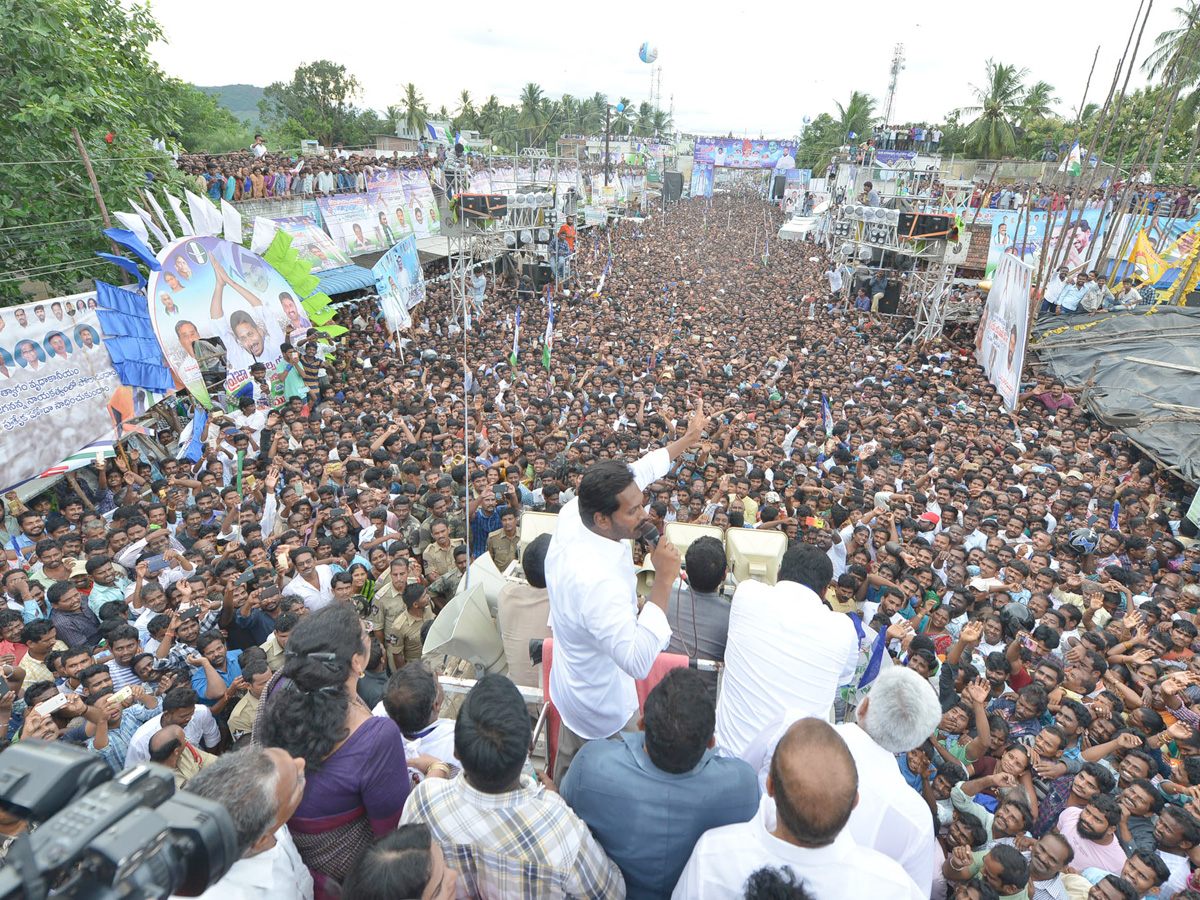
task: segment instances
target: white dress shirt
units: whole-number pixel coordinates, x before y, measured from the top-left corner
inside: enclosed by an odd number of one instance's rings
[[[333,572],[329,565],[317,565],[314,570],[319,581],[316,588],[298,574],[284,587],[284,593],[300,597],[310,612],[314,612],[328,605],[333,600],[332,587]]]
[[[894,755],[880,746],[857,724],[844,724],[835,726],[851,751],[858,771],[859,785],[859,801],[849,820],[847,830],[858,845],[870,847],[900,864],[926,897],[931,893],[935,859],[935,834],[929,808],[920,794],[905,781]]]
[[[763,866],[779,867],[788,866],[802,881],[807,895],[817,900],[841,900],[845,898],[877,898],[881,900],[928,900],[929,891],[922,892],[899,864],[876,851],[856,844],[846,827],[831,845],[816,849],[800,847],[777,838],[771,833],[776,826],[775,804],[771,797],[763,795],[758,815],[749,822],[711,829],[700,838],[672,894],[672,900],[742,900],[748,877]]]
[[[183,728],[187,740],[198,748],[213,749],[219,744],[221,737],[219,728],[209,708],[198,702],[191,720]],[[142,724],[134,733],[130,741],[125,760],[125,768],[129,768],[137,764],[149,761],[149,744],[151,739],[161,728],[161,713]]]
[[[875,743],[863,729],[853,723],[834,726],[854,757],[859,779],[859,800],[846,828],[857,844],[871,848],[900,863],[925,896],[930,895],[935,868],[935,836],[929,809],[922,798],[903,778],[894,755]],[[765,794],[767,777],[776,746],[788,728],[806,714],[791,708],[750,743],[741,758],[757,770],[760,784]]]
[[[584,527],[576,498],[561,510],[545,563],[554,644],[550,681],[550,696],[568,729],[585,740],[606,739],[620,730],[639,707],[634,680],[647,677],[659,653],[666,648],[672,633],[665,614],[657,605],[647,602],[639,615],[637,610],[636,577],[629,542],[606,539]],[[646,455],[630,466],[639,491],[666,474],[672,461],[665,447]]]
[[[314,886],[310,872],[303,862],[285,824],[275,832],[276,844],[264,852],[237,860],[223,877],[200,896],[200,900],[313,900]]]
[[[719,754],[740,757],[750,741],[789,707],[808,715],[827,718],[838,687],[853,680],[858,660],[859,640],[849,617],[829,610],[811,589],[795,582],[778,582],[774,587],[753,580],[739,584],[733,597],[725,656],[725,671],[716,711],[716,740]]]

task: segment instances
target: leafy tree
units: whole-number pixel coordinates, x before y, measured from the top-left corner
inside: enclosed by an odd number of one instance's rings
[[[983,87],[970,85],[978,106],[963,108],[962,113],[976,116],[967,127],[967,150],[983,158],[999,159],[1016,152],[1017,138],[1014,122],[1021,112],[1026,92],[1022,82],[1029,70],[989,60],[985,64],[986,79]]]
[[[347,143],[358,111],[351,101],[361,92],[359,82],[344,66],[325,60],[298,66],[289,83],[275,82],[264,89],[264,98],[260,102],[260,110],[264,120],[273,125],[280,131],[286,143],[298,145],[301,140],[315,138],[324,146],[330,147],[337,143]]]
[[[864,139],[871,133],[876,101],[867,94],[854,90],[847,104],[835,103],[838,109],[837,124],[842,143],[855,143]]]
[[[841,124],[828,113],[820,113],[804,128],[797,154],[797,167],[811,170],[818,176],[823,175],[829,164],[835,150],[842,144],[845,133],[841,131]]]
[[[190,84],[177,82],[173,85],[179,113],[178,143],[189,152],[222,153],[237,149],[248,149],[252,144],[254,131],[250,124],[240,120],[220,103],[220,95],[207,93]]]
[[[423,98],[414,84],[410,82],[406,85],[404,98],[400,110],[403,117],[403,123],[405,130],[411,133],[420,135],[424,133],[428,117],[428,111]]]
[[[0,303],[21,302],[20,286],[26,281],[45,283],[50,290],[64,293],[87,287],[91,278],[119,279],[118,270],[93,256],[95,250],[110,251],[89,181],[72,137],[72,127],[77,127],[92,159],[103,196],[110,208],[124,208],[149,177],[162,181],[175,169],[170,156],[152,149],[152,142],[180,128],[177,85],[169,80],[150,57],[149,45],[163,36],[146,6],[125,7],[119,0],[3,0],[4,24],[0,31],[0,97],[4,98],[0,137],[8,158],[27,161],[25,165],[4,166],[0,189]]]
[[[536,134],[544,120],[544,110],[542,104],[542,88],[535,83],[530,82],[523,88],[519,101],[519,125],[524,130],[523,143],[527,146],[532,146]]]

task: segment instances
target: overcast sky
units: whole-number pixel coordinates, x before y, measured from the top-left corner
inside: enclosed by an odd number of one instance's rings
[[[843,10],[825,5],[825,17],[741,4],[640,4],[605,25],[592,7],[460,2],[420,4],[416,11],[394,3],[358,5],[298,2],[261,7],[238,0],[209,0],[200,6],[180,0],[156,0],[151,4],[168,38],[153,51],[168,74],[199,84],[247,83],[262,86],[288,78],[298,64],[325,58],[346,65],[365,88],[361,103],[379,110],[399,101],[403,85],[412,80],[434,110],[444,103],[453,113],[460,89],[467,88],[478,103],[494,92],[505,103],[514,103],[524,83],[536,81],[549,96],[590,96],[597,91],[639,102],[649,98],[651,68],[636,56],[643,39],[658,45],[664,108],[674,101],[676,127],[685,131],[785,138],[797,134],[803,117],[834,111],[856,88],[877,97],[882,112],[893,45],[903,41],[907,63],[899,78],[894,121],[938,121],[952,108],[971,104],[970,84],[982,84],[986,58],[1029,68],[1029,81],[1043,79],[1055,86],[1064,116],[1079,104],[1097,45],[1101,49],[1087,100],[1103,102],[1137,7],[1133,2],[1089,7],[1045,0],[1004,0],[998,3],[909,5],[860,0]],[[1169,3],[1158,3],[1152,13],[1140,55],[1144,57],[1157,33],[1176,24]],[[623,17],[639,20],[633,28],[615,24]]]

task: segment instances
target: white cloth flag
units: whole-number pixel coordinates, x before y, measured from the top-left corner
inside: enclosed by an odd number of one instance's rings
[[[251,252],[261,256],[269,247],[279,226],[272,220],[262,216],[257,216],[254,220],[253,231],[251,237]]]
[[[148,229],[140,217],[135,213],[129,213],[113,211],[112,216],[122,225],[128,230],[132,232],[145,244],[150,245]]]
[[[165,247],[170,242],[166,235],[158,225],[154,222],[150,213],[146,210],[130,202],[134,210],[141,219],[150,233],[159,241],[161,246]]]
[[[166,193],[167,200],[173,211],[181,229],[181,233],[185,236],[194,236],[195,232],[191,224],[190,220],[184,212],[180,200],[171,194]]]
[[[221,215],[223,220],[225,240],[239,244],[243,243],[242,226],[242,216],[232,204],[222,198],[221,203]]]
[[[194,229],[197,235],[218,236],[223,228],[223,220],[209,201],[200,197],[190,190],[185,190],[185,194]]]
[[[172,242],[177,238],[172,228],[169,220],[165,213],[152,192],[148,190],[145,193],[150,206],[152,207],[168,237]]]

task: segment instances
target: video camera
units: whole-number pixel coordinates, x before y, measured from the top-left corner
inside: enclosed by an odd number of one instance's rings
[[[80,749],[36,740],[24,740],[0,753],[0,806],[13,814],[40,824],[34,832],[21,834],[9,849],[5,867],[0,870],[0,899],[22,895],[27,900],[45,900],[50,889],[58,896],[91,900],[162,900],[172,894],[196,897],[220,879],[237,859],[236,829],[223,806],[193,794],[176,793],[172,771],[160,765],[140,764],[114,775],[106,760]]]

